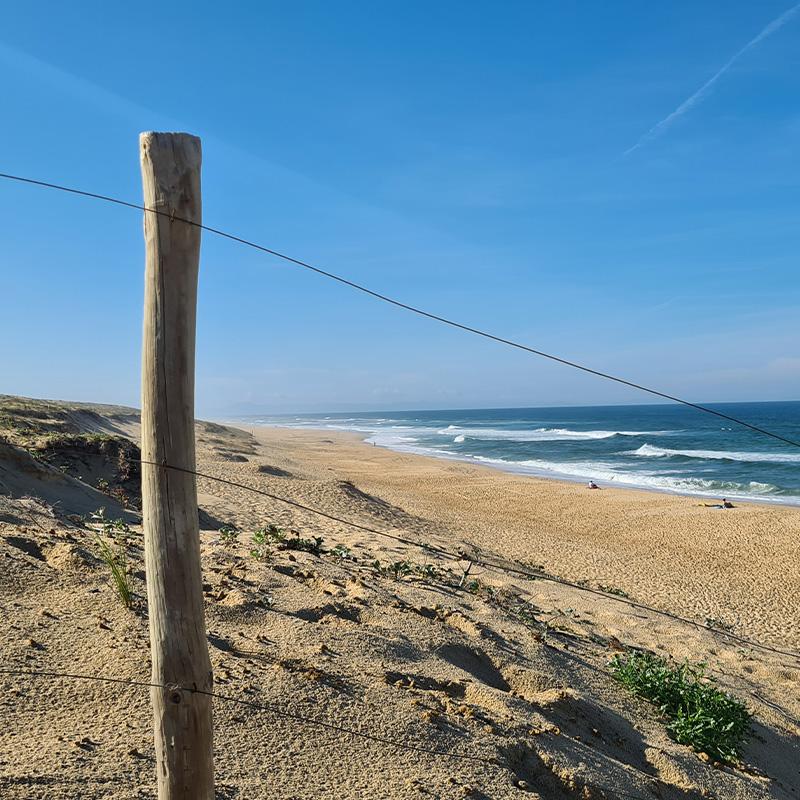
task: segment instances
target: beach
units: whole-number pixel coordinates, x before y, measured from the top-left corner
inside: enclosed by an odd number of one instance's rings
[[[251,426],[250,431],[277,460],[316,478],[352,481],[360,488],[426,521],[428,530],[438,532],[451,543],[472,543],[485,550],[513,560],[539,565],[560,577],[618,588],[643,602],[702,621],[708,618],[732,625],[741,633],[780,645],[800,645],[800,509],[745,502],[728,511],[701,506],[708,499],[612,487],[594,491],[578,483],[510,474],[486,467],[397,452],[364,443],[358,435],[327,430],[313,431]],[[352,509],[338,502],[331,508],[327,498],[309,498],[345,515]]]
[[[326,797],[571,800],[633,797],[669,800],[791,800],[800,790],[797,768],[800,713],[796,547],[800,511],[792,507],[749,504],[725,511],[700,507],[696,498],[540,479],[373,446],[355,433],[238,427],[196,422],[201,562],[208,646],[213,672],[214,754],[217,796],[252,800]],[[141,800],[155,795],[148,619],[137,469],[138,414],[134,409],[0,398],[0,611],[9,624],[0,646],[4,724],[0,734],[0,793],[11,800]],[[753,715],[737,761],[727,766],[671,736],[664,715],[614,678],[614,659],[640,653],[675,664],[704,662],[709,676]],[[97,544],[103,538],[124,561],[132,601],[123,605]]]

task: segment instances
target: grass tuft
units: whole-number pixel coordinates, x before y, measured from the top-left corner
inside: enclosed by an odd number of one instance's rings
[[[133,594],[127,561],[126,550],[129,540],[133,538],[133,533],[125,521],[121,519],[111,519],[106,516],[105,508],[101,508],[90,515],[91,522],[102,527],[102,535],[97,535],[97,545],[99,558],[106,563],[111,573],[113,587],[120,600],[126,608],[131,608],[133,603]]]
[[[123,605],[127,608],[131,608],[133,599],[127,562],[124,552],[120,546],[112,547],[107,540],[98,537],[98,552],[100,557],[110,569],[113,584],[115,591]]]
[[[743,703],[729,694],[717,688],[712,678],[706,675],[704,664],[671,664],[655,655],[630,651],[624,655],[616,655],[610,664],[616,679],[640,696],[655,704],[668,720],[667,729],[676,742],[690,746],[717,761],[729,764],[739,762],[741,746],[750,726],[750,714]]]

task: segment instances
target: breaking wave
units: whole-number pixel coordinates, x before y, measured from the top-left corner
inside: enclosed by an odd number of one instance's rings
[[[753,452],[722,451],[708,450],[686,450],[663,448],[644,443],[638,450],[628,451],[632,455],[655,458],[677,456],[707,460],[722,460],[746,462],[795,463],[800,463],[800,453],[775,453]]]
[[[462,442],[466,439],[516,441],[522,442],[594,440],[611,438],[615,436],[647,436],[662,435],[665,431],[620,431],[598,430],[579,431],[563,428],[539,428],[527,430],[502,429],[494,428],[468,428],[452,425],[437,431],[438,435],[452,435],[458,437],[454,441]]]

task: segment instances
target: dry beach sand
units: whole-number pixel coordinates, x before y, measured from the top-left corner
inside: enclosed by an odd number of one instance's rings
[[[468,561],[451,562],[432,552],[310,513],[268,497],[199,478],[207,622],[217,693],[333,725],[325,728],[243,704],[215,700],[217,783],[220,798],[642,798],[793,798],[800,792],[800,661],[794,656],[754,648],[713,631],[576,587],[475,566],[462,589],[457,584]],[[535,479],[373,448],[350,434],[272,429],[241,430],[198,422],[198,469],[404,538],[512,565],[536,565],[554,576],[627,594],[636,601],[701,622],[711,618],[736,634],[785,650],[800,650],[797,565],[800,510],[750,505],[724,512],[697,507],[695,499],[625,490],[588,491],[580,485]],[[2,667],[112,676],[147,682],[150,673],[138,518],[106,493],[135,500],[135,474],[120,474],[125,438],[138,436],[137,417],[131,410],[2,399],[0,408],[0,609],[4,622]],[[0,730],[0,794],[5,798],[151,798],[155,787],[147,688],[59,678],[0,676],[3,724]],[[719,684],[747,703],[755,718],[740,766],[723,768],[669,738],[657,710],[612,680],[607,661],[624,644],[680,659],[704,660]],[[131,611],[121,606],[96,555],[96,528],[80,517],[100,505],[129,520],[128,559],[137,598]],[[251,531],[270,524],[323,540],[321,554],[278,549],[254,558]],[[461,759],[398,748],[386,740],[481,758]],[[225,541],[218,531],[225,524],[242,529],[237,541]],[[416,568],[410,575],[386,569],[396,562]],[[360,739],[335,728],[357,730],[380,740]]]

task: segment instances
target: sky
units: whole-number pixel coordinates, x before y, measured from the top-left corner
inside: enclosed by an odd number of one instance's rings
[[[141,202],[138,133],[145,130],[184,130],[203,140],[203,221],[330,270],[403,301],[696,402],[800,399],[800,157],[800,7],[788,2],[449,2],[400,4],[236,2],[224,5],[196,0],[159,5],[157,15],[131,3],[9,4],[0,31],[0,170]],[[201,252],[197,353],[197,410],[200,415],[647,402],[649,396],[424,320],[257,252],[205,233]],[[138,405],[144,254],[140,212],[0,180],[0,393]]]

